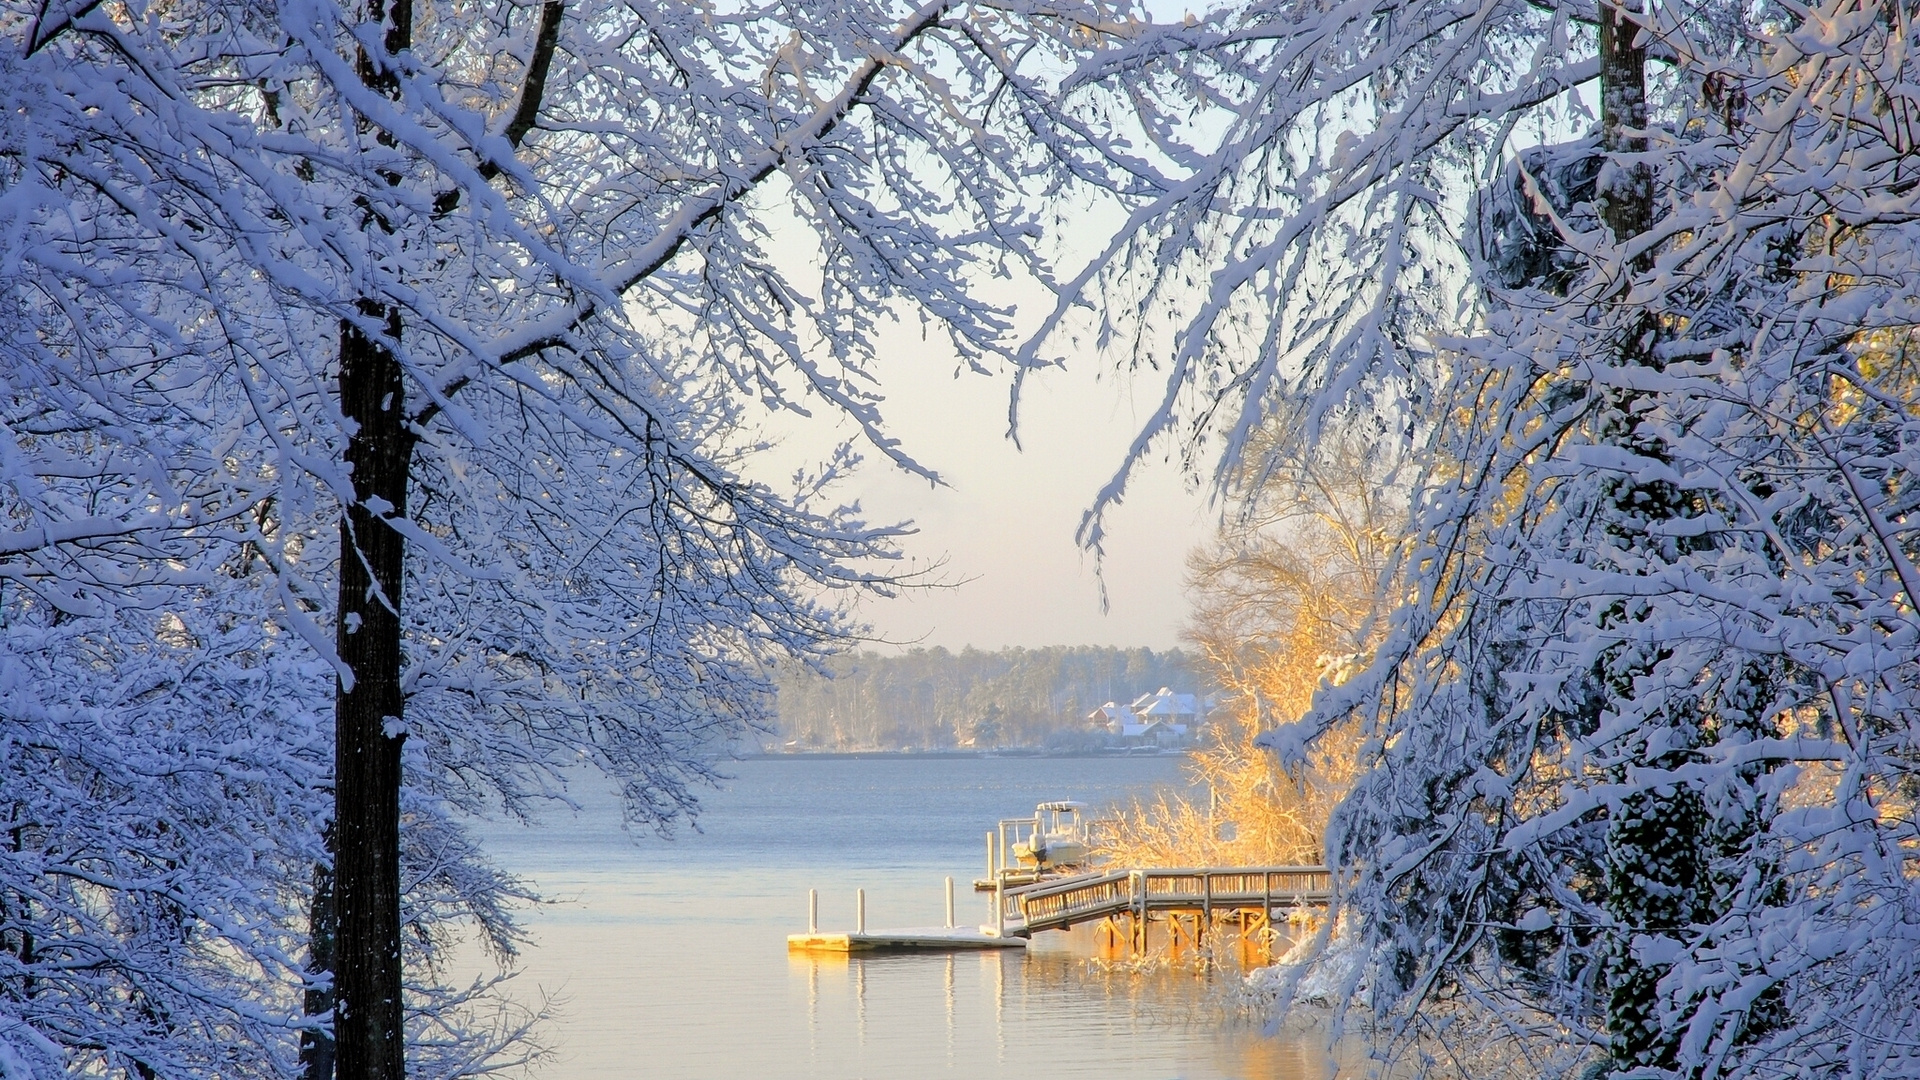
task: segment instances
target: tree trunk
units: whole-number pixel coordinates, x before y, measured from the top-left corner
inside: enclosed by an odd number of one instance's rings
[[[405,515],[413,441],[406,419],[403,372],[395,352],[401,337],[400,311],[372,298],[358,301],[360,315],[385,331],[374,338],[344,319],[339,331],[341,412],[351,428],[345,458],[351,469],[354,499],[342,514],[340,587],[335,647],[353,678],[338,683],[336,699],[334,915],[335,1070],[339,1080],[406,1080],[401,945],[399,810],[404,704],[401,688],[404,539],[385,520]],[[384,27],[382,58],[362,50],[358,71],[364,84],[394,98],[399,91],[388,60],[411,47],[412,0],[368,0],[367,21]],[[396,228],[366,205],[362,228],[392,234]],[[381,173],[388,184],[400,183],[400,175]],[[390,135],[378,133],[382,144],[394,145]]]
[[[1681,937],[1708,904],[1710,858],[1703,850],[1706,807],[1697,786],[1677,784],[1629,795],[1610,818],[1607,831],[1606,905],[1615,922],[1602,956],[1612,1070],[1676,1069],[1680,1034],[1661,1017],[1659,983],[1669,966],[1633,956],[1632,939],[1641,935]],[[1617,245],[1629,245],[1652,227],[1654,206],[1651,168],[1638,157],[1647,151],[1646,54],[1636,17],[1643,11],[1640,0],[1599,4],[1600,95],[1603,161],[1596,192],[1599,210]],[[1690,515],[1687,494],[1669,482],[1619,478],[1608,485],[1605,529],[1610,547],[1665,563],[1679,556],[1685,544],[1664,535],[1659,523]],[[1688,762],[1704,740],[1699,705],[1669,692],[1669,699],[1643,722],[1649,741],[1665,744],[1656,756],[1633,751],[1640,767],[1671,770]],[[1596,424],[1596,439],[1654,460],[1671,459],[1664,439],[1638,431],[1643,392],[1609,387]],[[1607,651],[1601,677],[1607,700],[1631,707],[1641,681],[1667,657],[1664,651],[1629,641]],[[1652,309],[1643,304],[1630,306],[1614,346],[1618,367],[1660,366],[1653,347],[1661,329]],[[1625,301],[1636,277],[1653,267],[1652,254],[1643,251],[1625,262],[1613,297]],[[1602,618],[1623,631],[1647,618],[1646,604],[1626,600],[1615,604]]]
[[[1758,844],[1772,810],[1754,767],[1717,780],[1717,791],[1697,782],[1676,782],[1629,795],[1607,823],[1606,907],[1615,921],[1605,943],[1603,970],[1611,1069],[1616,1073],[1650,1070],[1678,1073],[1682,1028],[1663,1018],[1659,984],[1671,965],[1634,957],[1631,941],[1642,934],[1684,940],[1731,911],[1743,888],[1743,872],[1761,859],[1760,887],[1746,898],[1764,903],[1778,894],[1777,874]],[[1603,164],[1596,191],[1601,216],[1619,246],[1631,244],[1653,227],[1655,204],[1652,168],[1647,163],[1646,50],[1640,40],[1641,0],[1599,4]],[[1720,680],[1711,698],[1668,687],[1654,690],[1665,699],[1642,720],[1644,745],[1628,748],[1640,768],[1671,770],[1699,761],[1705,747],[1737,731],[1749,739],[1773,733],[1764,712],[1772,696],[1773,674],[1748,659]],[[1607,544],[1642,561],[1666,565],[1713,544],[1704,534],[1677,535],[1663,524],[1702,513],[1691,494],[1670,481],[1621,477],[1606,489]],[[1607,388],[1595,429],[1596,440],[1653,460],[1671,462],[1673,454],[1664,437],[1641,429],[1644,402],[1654,391]],[[1665,650],[1630,640],[1610,650],[1600,663],[1607,700],[1631,707],[1642,681],[1669,657]],[[1631,301],[1614,343],[1614,363],[1621,367],[1662,368],[1654,346],[1665,331],[1653,302]],[[1748,1041],[1775,1023],[1782,1003],[1771,991],[1744,1015],[1720,1020],[1736,1040]],[[1635,280],[1654,268],[1654,252],[1645,249],[1626,261],[1612,297],[1627,302]],[[1623,631],[1649,617],[1646,603],[1623,599],[1602,617]],[[1682,1006],[1698,998],[1682,990]]]
[[[339,684],[336,700],[335,815],[335,1037],[339,1080],[404,1080],[399,843],[399,801],[403,728],[401,594],[404,540],[384,519],[405,513],[412,441],[404,420],[402,371],[393,350],[401,332],[398,312],[362,300],[362,312],[385,323],[386,335],[373,339],[344,321],[340,331],[340,399],[343,414],[354,427],[346,450],[356,497],[342,515],[337,650],[353,676]]]
[[[334,867],[330,861],[315,865],[309,913],[309,958],[307,968],[310,977],[325,975],[330,981],[334,970],[336,923],[334,904]],[[320,1020],[330,1026],[303,1031],[301,1039],[300,1059],[302,1080],[333,1080],[335,1069],[335,1046],[331,1026],[335,992],[329,982],[325,987],[310,985],[305,994],[304,1013],[311,1020]],[[329,824],[324,842],[330,855],[335,850],[334,831]]]
[[[1644,154],[1649,146],[1644,134],[1647,124],[1645,74],[1647,51],[1639,36],[1639,25],[1631,17],[1643,11],[1640,0],[1599,4],[1600,91],[1602,147],[1606,156],[1597,183],[1601,216],[1613,233],[1615,242],[1623,244],[1647,231],[1652,222],[1652,180],[1650,167],[1642,160],[1622,160]],[[1646,269],[1644,255],[1634,268]]]
[[[356,497],[342,514],[340,594],[336,628],[337,650],[354,677],[339,684],[336,697],[335,817],[328,837],[335,860],[330,874],[316,873],[312,957],[335,973],[329,1002],[321,991],[308,993],[309,1014],[334,1010],[333,1037],[302,1038],[302,1060],[307,1080],[406,1080],[401,941],[399,806],[404,700],[401,689],[404,538],[384,521],[405,515],[414,439],[405,410],[403,372],[395,352],[402,330],[399,310],[365,297],[358,304],[365,319],[384,325],[384,333],[372,339],[348,321],[339,327],[341,413],[353,427],[346,450]],[[520,99],[504,135],[517,148],[536,123],[564,12],[564,0],[545,0]],[[412,0],[368,0],[368,22],[384,26],[383,51],[390,58],[411,48]],[[364,85],[397,98],[400,87],[386,60],[362,51],[358,67]],[[365,202],[363,228],[396,231]],[[457,189],[436,199],[436,212],[449,212],[457,203]],[[391,147],[393,138],[362,123],[362,132]],[[482,176],[498,175],[498,163],[483,162]],[[388,185],[401,183],[400,175],[381,173]]]

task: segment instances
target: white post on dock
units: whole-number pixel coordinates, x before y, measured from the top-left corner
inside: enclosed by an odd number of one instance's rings
[[[949,875],[945,880],[946,890],[946,928],[953,929],[955,925],[955,904],[954,879]]]
[[[863,888],[856,890],[856,933],[865,934],[866,913],[865,892]]]
[[[995,937],[1004,937],[1005,909],[1004,898],[1006,880],[1004,875],[1000,875],[995,878],[994,898],[996,919],[995,924]]]
[[[818,921],[817,917],[818,907],[817,889],[809,889],[808,896],[808,934],[814,934],[818,932]]]
[[[989,879],[993,878],[995,873],[994,844],[995,832],[989,829],[986,834],[986,877]]]

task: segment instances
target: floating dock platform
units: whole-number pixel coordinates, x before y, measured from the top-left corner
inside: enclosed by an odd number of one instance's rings
[[[977,928],[956,925],[953,878],[945,879],[946,926],[867,932],[865,889],[856,889],[856,928],[851,932],[823,932],[818,929],[818,895],[816,890],[808,890],[808,933],[788,935],[787,941],[789,952],[820,952],[843,953],[882,951],[949,951],[1027,947],[1025,938],[1005,936],[998,925],[984,925]]]
[[[870,932],[819,932],[788,935],[787,940],[789,951],[835,952],[840,953],[876,951],[951,951],[981,949],[1023,948],[1028,944],[1023,938],[996,936],[987,929],[933,927]]]

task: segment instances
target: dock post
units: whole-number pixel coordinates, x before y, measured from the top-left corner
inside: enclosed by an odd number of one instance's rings
[[[986,876],[989,880],[994,877],[995,871],[994,846],[994,832],[990,829],[986,834]]]
[[[995,936],[1004,937],[1005,913],[1005,875],[995,877],[994,904],[995,902],[996,927]]]
[[[865,892],[862,888],[856,890],[856,933],[865,934],[866,909]]]
[[[1134,928],[1138,934],[1134,955],[1143,958],[1148,955],[1149,909],[1147,878],[1146,871],[1136,869],[1129,872],[1129,886],[1133,901],[1137,908],[1137,924]]]
[[[1208,934],[1211,930],[1213,918],[1212,909],[1213,875],[1209,873],[1202,876],[1203,885],[1202,918],[1198,936],[1200,944],[1204,947]]]
[[[818,904],[817,889],[808,889],[808,934],[818,933]]]
[[[946,928],[953,929],[955,925],[955,905],[954,882],[953,877],[949,876],[945,878],[946,892]]]

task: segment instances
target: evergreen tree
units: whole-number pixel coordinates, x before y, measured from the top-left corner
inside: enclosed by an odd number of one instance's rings
[[[1139,446],[1188,422],[1235,452],[1275,425],[1306,440],[1341,423],[1375,432],[1383,459],[1413,462],[1423,475],[1392,620],[1363,675],[1322,692],[1308,719],[1265,740],[1290,763],[1354,715],[1368,726],[1367,767],[1328,833],[1329,857],[1348,872],[1343,944],[1320,955],[1355,1001],[1368,1002],[1378,1050],[1434,1069],[1597,1069],[1619,1076],[1907,1075],[1913,1059],[1896,1032],[1920,996],[1903,926],[1919,904],[1896,791],[1912,787],[1910,609],[1910,410],[1912,194],[1888,169],[1904,143],[1912,24],[1881,4],[1834,3],[1790,14],[1723,5],[1336,4],[1245,3],[1118,47],[1070,80],[1091,101],[1123,88],[1171,151],[1141,169],[1166,193],[1137,204],[1133,232],[1081,278],[1138,291],[1106,314],[1131,344],[1165,333],[1169,392]],[[1601,130],[1582,139],[1569,89],[1594,84]]]

